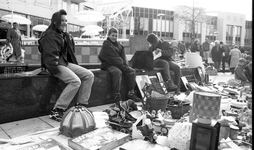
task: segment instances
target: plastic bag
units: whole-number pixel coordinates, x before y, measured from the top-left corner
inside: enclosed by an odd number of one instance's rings
[[[183,122],[185,123],[175,123],[175,124],[171,129],[168,134],[168,138],[169,142],[171,148],[176,148],[182,150],[189,150],[190,144],[191,132],[192,128],[192,124],[188,122]]]

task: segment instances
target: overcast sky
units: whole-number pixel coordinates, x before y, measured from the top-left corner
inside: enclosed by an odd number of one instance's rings
[[[246,16],[246,20],[252,20],[252,0],[194,0],[195,6],[199,7],[203,7],[206,8],[207,11],[217,11],[230,12],[234,13],[245,14]],[[170,10],[174,10],[174,7],[178,5],[183,5],[192,6],[193,4],[193,0],[133,0],[133,6],[144,7],[149,8],[153,8]],[[120,0],[103,0],[103,2],[112,1],[122,1]]]

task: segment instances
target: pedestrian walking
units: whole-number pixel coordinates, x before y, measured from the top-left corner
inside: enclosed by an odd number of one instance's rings
[[[241,56],[241,51],[239,50],[237,45],[235,45],[233,49],[230,50],[229,54],[231,58],[230,59],[230,70],[233,75],[234,73],[235,68],[238,64],[239,60],[240,59],[242,55]]]

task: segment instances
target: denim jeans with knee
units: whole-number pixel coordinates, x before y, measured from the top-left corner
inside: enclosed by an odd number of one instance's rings
[[[94,79],[94,74],[89,70],[78,65],[69,62],[68,66],[58,65],[58,69],[61,71],[59,73],[55,75],[58,78],[67,84],[67,85],[57,100],[56,104],[55,105],[53,109],[58,108],[66,110],[78,91],[78,94],[77,103],[88,104],[88,101],[91,93],[91,89]]]
[[[124,83],[126,83],[129,90],[133,90],[135,86],[136,82],[135,80],[136,74],[135,70],[131,68],[130,68],[125,71],[121,71],[118,67],[114,66],[111,66],[106,69],[107,70],[110,72],[112,79],[112,88],[114,93],[120,93],[121,88],[122,76],[124,76],[126,80],[126,82]]]
[[[168,61],[161,59],[158,59],[154,60],[154,67],[161,68],[163,69],[163,74],[162,74],[164,81],[167,81],[171,79],[170,72],[170,70]]]
[[[171,79],[170,72],[170,70],[174,71],[174,77],[173,81],[175,85],[179,85],[180,83],[181,72],[180,69],[179,65],[178,65],[175,63],[171,61],[167,61],[162,59],[158,59],[154,60],[154,67],[163,68],[163,75],[162,75],[164,79],[164,81],[167,81]]]
[[[172,61],[168,61],[169,67],[170,70],[174,71],[174,76],[173,81],[175,85],[179,86],[180,84],[181,70],[179,65]]]

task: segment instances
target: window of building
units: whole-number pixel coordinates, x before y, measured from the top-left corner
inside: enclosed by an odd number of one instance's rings
[[[43,24],[43,18],[38,18],[38,24]]]
[[[147,31],[148,31],[148,28],[149,22],[148,18],[144,18],[144,30]]]
[[[149,32],[153,30],[153,19],[151,18],[149,18],[149,24],[148,29],[149,27]]]
[[[76,14],[79,10],[79,5],[75,3],[71,2],[71,12],[72,14]]]

